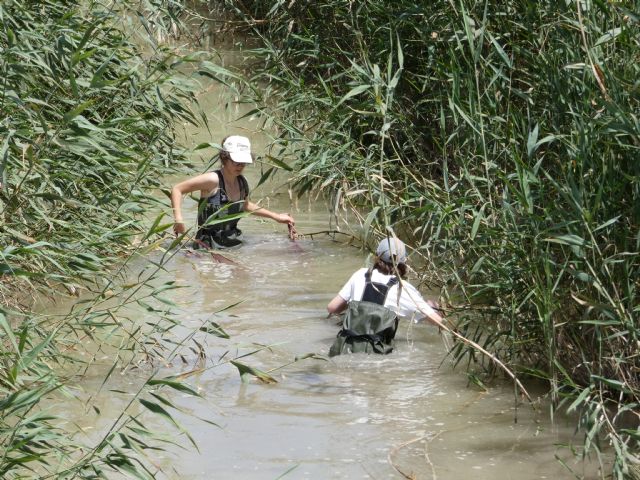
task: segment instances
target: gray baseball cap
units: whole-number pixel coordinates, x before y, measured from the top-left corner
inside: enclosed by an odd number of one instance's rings
[[[407,257],[405,244],[400,240],[394,237],[386,238],[380,241],[375,254],[383,261],[387,263],[394,263],[392,256],[395,256],[395,263],[401,264],[406,262]]]

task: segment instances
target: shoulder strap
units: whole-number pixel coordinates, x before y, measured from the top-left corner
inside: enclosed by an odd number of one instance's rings
[[[371,275],[372,271],[371,269],[367,269],[365,273],[365,282],[366,284],[370,284],[371,282]]]
[[[241,192],[241,197],[242,199],[246,199],[248,197],[249,193],[249,187],[248,182],[244,176],[242,175],[241,174],[238,178],[239,183]]]
[[[386,284],[374,282],[371,281],[372,272],[369,268],[365,273],[365,287],[362,296],[362,301],[365,301],[375,303],[379,305],[384,305],[388,294],[391,287],[399,282],[396,276],[391,277]]]
[[[368,284],[372,283],[371,278],[372,269],[368,269],[365,273],[365,280],[366,284]],[[396,276],[392,276],[388,281],[386,285],[388,287],[390,287],[398,283],[398,279]]]
[[[219,181],[219,185],[218,187],[219,191],[226,191],[224,179],[221,168],[220,170],[216,170],[215,173],[217,174]]]
[[[397,284],[398,283],[398,279],[396,276],[392,276],[389,280],[386,286],[387,287],[385,292],[383,304],[385,303],[390,290],[392,286]]]

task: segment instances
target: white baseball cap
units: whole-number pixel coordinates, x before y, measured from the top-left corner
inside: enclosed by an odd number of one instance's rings
[[[247,137],[235,135],[230,135],[223,141],[222,150],[228,153],[233,161],[239,163],[253,163],[253,158],[251,152],[251,145],[249,140]]]
[[[394,262],[401,264],[406,263],[407,256],[405,244],[400,240],[394,237],[386,238],[380,241],[375,254],[383,261],[390,264]],[[395,260],[393,260],[393,256],[395,256]]]

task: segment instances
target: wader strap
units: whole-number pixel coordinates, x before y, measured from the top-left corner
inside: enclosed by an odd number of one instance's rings
[[[219,183],[218,190],[212,203],[217,212],[224,205],[231,203],[226,190],[225,180],[221,169],[214,171],[218,176]],[[208,233],[221,235],[230,234],[239,234],[241,233],[237,226],[239,222],[239,219],[235,219],[214,226],[207,229]],[[248,197],[248,182],[241,174],[237,179],[239,184],[240,198],[238,202],[243,201]],[[241,205],[236,212],[235,204],[227,213],[231,214],[242,212],[243,208]]]
[[[242,174],[237,177],[238,181],[240,194],[240,200],[246,200],[249,192],[248,183],[246,179]],[[226,191],[225,181],[221,170],[217,170],[214,172],[218,175],[219,183],[219,187],[225,194],[228,201],[228,197]]]
[[[220,197],[222,197],[222,192],[224,192],[225,197],[226,195],[226,190],[224,178],[221,169],[215,171],[218,177],[219,183],[218,187],[219,191]]]
[[[371,281],[371,270],[367,270],[365,273],[365,288],[361,300],[371,302],[380,305],[384,305],[389,291],[392,286],[398,283],[398,277],[392,276],[387,283],[388,284],[375,283]]]
[[[365,341],[369,343],[375,353],[390,353],[385,351],[384,344],[384,340],[382,336],[377,334],[357,334],[351,330],[343,329],[338,333],[338,337],[345,337],[345,342],[352,345],[356,341]]]

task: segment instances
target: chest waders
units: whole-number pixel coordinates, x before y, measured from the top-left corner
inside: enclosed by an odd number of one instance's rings
[[[384,306],[389,289],[399,281],[396,277],[392,277],[387,284],[375,283],[371,282],[371,272],[369,269],[365,274],[366,283],[361,301],[350,301],[344,318],[343,327],[338,334],[336,339],[330,349],[329,356],[335,356],[340,354],[364,352],[368,353],[389,354],[393,349],[393,342],[398,326],[398,319],[396,313]]]
[[[205,198],[200,198],[198,206],[198,221],[199,229],[196,235],[196,248],[201,241],[209,248],[215,248],[218,246],[229,247],[238,245],[242,243],[237,237],[241,236],[241,231],[237,226],[240,219],[235,219],[209,225],[204,225],[209,221],[216,219],[221,219],[229,215],[237,214],[243,211],[244,207],[244,200],[247,198],[249,191],[248,183],[244,176],[240,175],[238,179],[240,194],[240,201],[235,202],[231,202],[228,197],[226,191],[224,178],[221,170],[216,170],[219,181],[218,189],[215,194]]]

